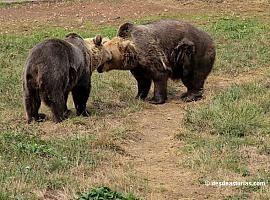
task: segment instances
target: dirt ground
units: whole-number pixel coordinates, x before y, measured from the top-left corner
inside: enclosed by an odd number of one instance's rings
[[[103,26],[112,25],[118,25],[128,20],[135,20],[145,17],[164,15],[206,15],[214,16],[223,14],[230,15],[247,15],[252,16],[264,15],[267,21],[269,17],[264,10],[269,10],[270,6],[269,1],[265,0],[244,1],[234,1],[230,0],[224,1],[219,0],[214,1],[176,0],[160,0],[156,1],[146,0],[136,0],[132,1],[132,5],[129,0],[118,0],[120,1],[111,0],[107,1],[102,0],[98,1],[77,1],[65,2],[51,1],[15,4],[14,5],[0,8],[0,34],[6,33],[19,32],[26,33],[32,30],[38,30],[45,26],[65,27],[67,29],[71,29],[75,28],[86,29],[85,23],[90,23],[93,25]]]
[[[97,26],[118,25],[125,21],[139,19],[147,16],[170,15],[200,15],[207,14],[212,16],[216,16],[217,12],[232,15],[251,15],[256,16],[261,15],[265,15],[265,19],[269,20],[266,10],[270,8],[269,1],[207,1],[159,0],[133,0],[135,1],[121,0],[118,1],[113,0],[109,1],[87,1],[65,2],[50,2],[17,4],[10,7],[0,7],[0,34],[9,33],[27,33],[31,31],[40,29],[45,26],[49,26],[64,27],[68,29],[76,28],[85,29],[84,23],[89,22]],[[128,155],[123,159],[125,164],[132,163],[138,176],[145,177],[152,192],[148,194],[147,199],[151,200],[166,199],[170,200],[183,199],[221,199],[225,191],[207,187],[195,182],[199,175],[190,170],[183,168],[179,165],[181,157],[179,154],[178,149],[182,144],[174,139],[175,134],[181,130],[180,122],[183,117],[183,113],[186,105],[177,99],[170,99],[168,103],[160,106],[151,106],[151,109],[147,109],[129,116],[128,119],[134,121],[134,127],[141,135],[138,142],[124,144],[124,148]],[[220,85],[224,88],[224,83],[230,83],[230,79],[212,80],[210,76],[208,83],[214,87]],[[207,91],[209,95],[212,91]],[[46,199],[51,199],[48,195]]]

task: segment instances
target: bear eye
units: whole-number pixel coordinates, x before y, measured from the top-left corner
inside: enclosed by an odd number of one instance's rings
[[[112,63],[112,59],[111,59],[106,62],[108,63]]]

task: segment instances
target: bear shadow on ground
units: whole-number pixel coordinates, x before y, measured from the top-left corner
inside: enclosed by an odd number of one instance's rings
[[[169,80],[168,84],[167,93],[167,98],[166,102],[168,103],[174,101],[181,103],[184,103],[183,99],[181,97],[182,94],[186,92],[186,89],[184,85],[180,82]],[[149,93],[147,98],[146,98],[144,102],[146,103],[150,103],[151,99],[152,98],[154,94],[154,90],[153,85]]]
[[[90,115],[87,117],[83,117],[82,115],[83,118],[91,120],[91,117],[96,116],[103,117],[119,113],[129,106],[120,103],[116,103],[110,102],[112,103],[99,101],[95,101],[90,104],[89,106],[88,104],[87,109]],[[76,115],[76,109],[73,107],[70,108],[70,112],[68,118],[68,119],[72,119],[78,117],[78,115]],[[50,120],[51,116],[48,118],[47,116],[46,121],[49,120]]]
[[[101,100],[96,100],[92,102],[91,106],[88,106],[88,109],[92,115],[104,116],[114,114],[120,113],[122,111],[129,106],[124,102],[118,102],[120,103],[112,102],[104,102]]]
[[[120,97],[121,100],[118,102],[112,101],[108,102],[101,99],[92,100],[88,102],[86,109],[90,112],[90,116],[85,118],[91,120],[91,117],[97,116],[102,117],[110,116],[111,115],[115,115],[123,113],[127,109],[131,107],[131,105],[134,101],[138,101],[142,102],[147,105],[150,104],[150,101],[153,95],[153,89],[152,87],[147,97],[145,100],[141,100],[135,99],[135,95],[132,99],[122,97],[124,98],[123,99]],[[183,103],[183,101],[181,98],[181,94],[185,92],[185,87],[180,83],[176,83],[173,81],[169,81],[168,94],[168,98],[166,102],[174,102]],[[68,118],[71,119],[78,117],[76,114],[76,110],[72,102],[72,97],[69,97],[68,103],[69,105],[69,110],[70,110]],[[49,120],[53,117],[49,115],[46,117],[45,121]]]

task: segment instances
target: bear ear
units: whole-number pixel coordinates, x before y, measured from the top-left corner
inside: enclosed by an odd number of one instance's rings
[[[82,37],[76,33],[70,33],[65,36],[67,38],[78,38],[82,39]]]
[[[190,61],[186,60],[188,58],[190,60],[192,55],[196,54],[195,53],[195,47],[194,43],[186,38],[183,38],[174,49],[171,55],[172,58],[175,63],[184,64]]]
[[[181,42],[179,43],[179,47],[181,47],[187,50],[189,54],[194,54],[195,52],[195,47],[194,43],[186,38],[183,38]]]
[[[97,46],[101,46],[102,42],[102,36],[101,35],[97,35],[93,40],[95,45]]]
[[[134,25],[131,23],[129,22],[125,22],[127,23],[122,24],[119,28],[117,35],[118,37],[127,38],[125,37],[130,37],[130,34],[132,29]]]

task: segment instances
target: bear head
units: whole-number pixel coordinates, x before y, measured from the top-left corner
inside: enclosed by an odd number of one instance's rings
[[[129,70],[135,67],[136,57],[136,51],[134,43],[130,40],[119,37],[114,37],[114,38],[104,43],[104,48],[110,52],[112,57],[111,56],[111,60],[107,60],[104,64],[99,66],[96,70],[100,73],[107,71],[114,70],[112,69],[125,70]]]
[[[99,66],[103,66],[104,64],[105,63],[111,60],[112,60],[112,54],[109,50],[104,47],[104,43],[109,40],[108,39],[108,38],[101,39],[103,38],[99,35],[98,35],[94,38],[88,38],[84,39],[85,44],[87,48],[90,53],[91,59],[91,71],[93,71],[99,67]]]

